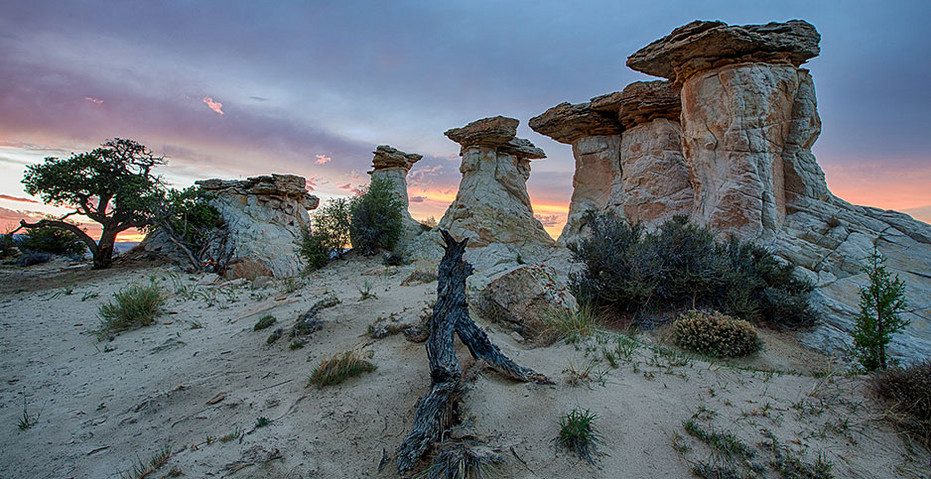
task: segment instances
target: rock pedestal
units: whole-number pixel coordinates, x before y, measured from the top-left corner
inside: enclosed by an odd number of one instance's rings
[[[386,145],[381,145],[376,148],[373,159],[373,170],[369,172],[373,180],[379,178],[386,180],[392,185],[392,189],[403,205],[402,223],[403,227],[401,242],[406,242],[421,232],[423,229],[420,223],[412,218],[408,210],[409,204],[406,177],[412,166],[421,159],[423,155],[403,152]]]
[[[213,203],[227,223],[234,250],[234,255],[227,275],[232,278],[243,277],[253,279],[258,276],[291,277],[299,275],[303,269],[303,264],[295,249],[301,237],[301,227],[309,224],[308,210],[317,208],[319,202],[318,198],[308,193],[305,187],[306,181],[301,176],[272,174],[274,175],[253,177],[245,180],[227,180],[213,179],[197,181],[197,185],[215,196]]]
[[[525,245],[551,245],[553,242],[539,221],[535,219],[526,186],[530,173],[530,159],[546,158],[544,152],[525,139],[515,138],[518,120],[499,116],[475,121],[461,128],[452,129],[446,132],[446,136],[460,144],[462,161],[460,171],[463,175],[456,198],[449,207],[438,225],[458,239],[469,237],[469,248],[483,247],[495,243],[518,247]]]

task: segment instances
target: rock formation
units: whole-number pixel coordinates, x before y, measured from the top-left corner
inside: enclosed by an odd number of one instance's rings
[[[395,193],[404,206],[402,219],[403,225],[402,242],[408,241],[422,231],[422,227],[420,223],[412,218],[408,210],[409,202],[406,177],[412,166],[421,159],[423,155],[403,152],[386,145],[381,145],[376,148],[373,159],[373,170],[369,172],[373,180],[379,178],[387,180],[392,186]]]
[[[460,239],[468,237],[470,247],[480,248],[495,243],[521,248],[526,245],[551,245],[553,241],[546,232],[540,222],[534,218],[530,199],[526,189],[526,182],[530,174],[530,160],[545,158],[545,153],[527,140],[515,137],[518,120],[499,116],[475,121],[465,126],[447,131],[446,136],[460,144],[462,161],[460,171],[463,175],[456,198],[446,211],[438,226]]]
[[[821,129],[812,77],[800,64],[819,54],[820,34],[807,22],[794,20],[763,25],[730,26],[720,22],[693,21],[628,57],[627,66],[668,81],[637,82],[618,92],[597,97],[581,105],[560,104],[530,121],[536,131],[573,146],[577,167],[570,217],[564,233],[570,239],[581,231],[577,212],[582,209],[611,210],[633,222],[657,223],[677,213],[687,213],[698,223],[766,245],[818,285],[812,300],[826,319],[821,326],[800,336],[805,343],[823,350],[842,351],[857,312],[858,287],[864,285],[863,260],[875,246],[887,259],[887,266],[906,281],[912,312],[907,314],[912,323],[905,333],[894,337],[892,351],[901,358],[918,358],[931,353],[931,226],[900,213],[852,205],[831,194],[811,149]],[[585,161],[586,139],[600,137],[611,131],[609,138],[620,138],[616,152],[606,150],[600,160],[602,174],[587,174],[591,161]],[[607,200],[603,200],[609,176],[612,183]]]
[[[299,176],[274,174],[270,176],[251,177],[245,180],[228,180],[212,179],[197,181],[197,185],[215,196],[213,203],[227,223],[234,248],[234,256],[227,275],[233,278],[243,277],[253,279],[258,276],[291,277],[299,275],[303,269],[303,265],[295,250],[301,235],[301,227],[309,223],[308,210],[315,209],[319,203],[318,198],[309,194],[305,188],[305,179]]]

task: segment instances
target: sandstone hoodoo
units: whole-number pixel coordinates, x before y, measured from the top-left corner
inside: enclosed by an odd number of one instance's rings
[[[628,57],[627,66],[668,80],[632,83],[622,91],[596,97],[580,105],[560,104],[530,121],[536,131],[573,146],[576,170],[570,215],[561,243],[578,236],[584,211],[612,211],[634,223],[656,224],[678,213],[690,214],[694,222],[768,246],[818,285],[812,300],[825,318],[822,326],[801,336],[805,343],[827,350],[842,350],[857,313],[857,288],[865,283],[861,262],[875,246],[888,260],[888,266],[908,283],[912,325],[893,339],[893,349],[899,357],[916,358],[931,354],[931,321],[921,313],[931,310],[931,283],[926,272],[931,270],[931,227],[901,213],[851,205],[829,193],[824,174],[811,151],[822,129],[811,73],[799,66],[819,54],[820,35],[813,26],[802,20],[762,25],[730,26],[720,22],[696,21],[679,28]]]
[[[456,237],[469,238],[469,247],[482,247],[497,243],[520,248],[525,245],[552,245],[553,241],[538,220],[533,217],[533,211],[525,183],[530,175],[530,160],[545,158],[545,153],[527,140],[515,137],[519,121],[515,119],[499,116],[475,121],[465,126],[447,131],[446,136],[460,144],[462,161],[460,167],[462,177],[457,195],[439,223],[440,228],[448,231]]]
[[[384,178],[392,185],[393,190],[404,206],[402,215],[403,229],[402,240],[407,240],[422,231],[420,223],[413,219],[408,210],[409,202],[406,177],[412,166],[423,157],[419,154],[405,153],[387,145],[378,145],[374,153],[373,162],[373,170],[369,172],[372,178]]]
[[[309,224],[308,210],[316,209],[320,200],[307,192],[305,179],[299,176],[274,174],[239,180],[209,179],[195,182],[199,186],[216,197],[212,202],[227,223],[234,248],[234,256],[227,274],[232,277],[254,278],[258,276],[285,277],[299,276],[304,267],[296,252],[296,243],[301,238],[301,227]]]

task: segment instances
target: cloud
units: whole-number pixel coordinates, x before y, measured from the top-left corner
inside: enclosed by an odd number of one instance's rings
[[[323,154],[317,154],[318,155],[315,155],[316,159],[315,163],[319,165],[322,165],[327,163],[331,161],[333,159],[332,158]]]
[[[84,98],[87,101],[98,105],[103,103],[104,101],[101,99],[96,98],[88,96]]]
[[[544,227],[551,227],[559,225],[566,222],[565,216],[556,214],[547,215],[535,214],[534,217],[542,223]]]
[[[427,197],[423,196],[412,196],[414,197],[409,197],[409,202],[416,203],[421,203],[425,201]]]
[[[305,188],[308,191],[313,192],[318,185],[316,181],[317,181],[317,174],[306,179]]]
[[[345,190],[350,192],[357,196],[363,193],[361,186],[354,186],[350,183],[345,183],[347,184],[337,186],[338,189]]]
[[[221,102],[217,101],[210,97],[204,97],[202,100],[204,104],[206,104],[210,109],[214,111],[220,115],[224,115],[222,108],[223,104]]]
[[[253,100],[261,102],[265,102],[268,101],[268,98],[261,97],[257,96],[250,96],[249,98]]]
[[[10,201],[28,203],[39,204],[40,202],[32,199],[13,196],[5,194],[0,194],[0,199]]]

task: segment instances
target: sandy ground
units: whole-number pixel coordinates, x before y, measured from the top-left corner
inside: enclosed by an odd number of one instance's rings
[[[399,320],[415,322],[435,294],[436,283],[402,286],[413,265],[386,272],[375,259],[354,258],[335,263],[299,281],[213,283],[211,277],[175,273],[167,266],[123,266],[102,273],[60,264],[0,269],[0,429],[0,478],[92,478],[129,477],[133,464],[147,461],[165,446],[172,452],[168,462],[148,477],[166,477],[174,470],[186,477],[395,477],[393,453],[411,428],[416,401],[430,386],[424,345],[407,341],[401,334],[374,341],[366,333],[371,322],[394,313]],[[794,455],[811,464],[819,456],[832,464],[834,477],[930,477],[931,459],[925,449],[907,446],[883,418],[883,408],[870,396],[865,378],[845,375],[826,358],[799,348],[790,336],[765,332],[766,350],[740,363],[708,362],[651,346],[658,338],[643,335],[628,358],[618,353],[614,368],[603,355],[617,347],[616,332],[578,342],[534,349],[480,320],[503,351],[517,362],[550,376],[555,386],[517,384],[470,360],[460,344],[460,360],[470,365],[461,414],[467,436],[497,449],[505,462],[496,469],[500,477],[531,478],[688,477],[692,466],[701,462],[721,463],[722,457],[682,428],[691,417],[705,429],[732,433],[754,452],[747,460],[763,471],[759,477],[780,477],[769,464],[775,453],[761,445],[774,438]],[[97,340],[98,307],[129,282],[157,281],[170,295],[165,312],[153,326],[121,333],[111,342]],[[324,326],[301,349],[290,350],[287,337],[267,346],[269,331],[253,332],[257,318],[272,313],[283,328],[327,294],[334,294],[343,302],[319,314]],[[554,443],[561,416],[576,408],[592,410],[601,439],[596,464],[581,461]],[[378,370],[323,389],[307,386],[308,377],[320,360],[352,348],[370,356]],[[566,380],[573,370],[589,370],[589,379],[572,386]],[[24,397],[27,412],[38,421],[25,431],[16,427],[24,411]],[[377,297],[361,301],[359,289],[367,282]],[[255,427],[260,416],[271,421],[267,427]],[[384,455],[391,461],[380,473],[378,467]]]

